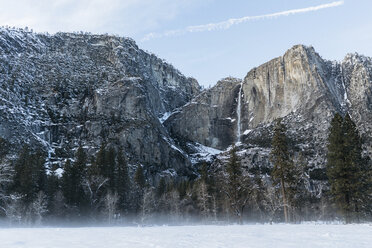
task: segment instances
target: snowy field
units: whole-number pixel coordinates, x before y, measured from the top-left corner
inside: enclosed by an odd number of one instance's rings
[[[313,224],[291,225],[279,225],[209,226],[174,226],[142,227],[68,228],[26,228],[0,229],[0,248],[7,248],[106,248],[167,247],[171,248],[182,247],[188,248],[195,247],[224,247],[231,248],[235,247],[254,248],[259,247],[280,248],[284,247],[305,248],[324,247],[328,248],[339,247],[368,248],[372,247],[372,225],[319,225]]]

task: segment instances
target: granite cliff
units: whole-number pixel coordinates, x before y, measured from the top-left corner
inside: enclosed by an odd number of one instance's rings
[[[343,61],[339,62],[325,60],[311,47],[296,45],[290,49],[283,55],[249,71],[243,80],[232,78],[223,79],[210,89],[203,92],[189,103],[176,111],[168,118],[165,124],[172,136],[176,138],[179,144],[192,153],[198,153],[192,147],[199,144],[221,150],[212,160],[212,168],[217,169],[224,165],[228,157],[226,152],[232,145],[236,144],[243,165],[247,170],[260,171],[263,177],[268,176],[271,167],[269,157],[274,119],[282,118],[287,127],[291,150],[296,161],[305,161],[308,189],[316,195],[320,193],[325,179],[326,148],[329,124],[335,112],[344,113],[348,112],[356,123],[365,142],[365,153],[371,153],[372,113],[372,59],[358,54],[348,54]]]
[[[185,77],[171,65],[153,55],[140,49],[132,39],[105,35],[99,35],[67,33],[58,33],[54,35],[38,34],[22,30],[0,29],[0,136],[9,141],[11,150],[15,152],[25,143],[37,144],[48,153],[48,165],[53,163],[62,166],[65,159],[72,157],[75,150],[81,144],[91,156],[103,144],[123,148],[129,161],[134,164],[140,163],[162,169],[170,168],[184,171],[190,164],[187,155],[177,148],[162,123],[161,118],[167,113],[178,107],[183,106],[199,93],[200,87],[195,79]]]
[[[76,148],[81,144],[91,156],[103,144],[123,149],[130,164],[146,164],[147,172],[155,174],[166,171],[173,175],[195,175],[197,162],[206,160],[217,168],[226,159],[225,152],[231,145],[236,144],[244,166],[249,169],[256,168],[270,168],[268,157],[274,119],[281,118],[288,127],[288,134],[294,154],[306,158],[309,175],[309,185],[322,185],[313,183],[322,179],[323,171],[325,163],[326,142],[330,120],[336,111],[344,114],[349,112],[366,141],[365,152],[371,152],[372,110],[372,59],[358,54],[348,54],[342,62],[324,60],[312,47],[297,45],[288,50],[285,54],[249,71],[244,79],[228,78],[223,79],[210,89],[202,90],[195,79],[185,77],[174,67],[153,55],[141,50],[132,39],[106,35],[59,33],[54,35],[38,34],[27,31],[0,28],[0,136],[9,141],[13,155],[23,143],[38,144],[48,153],[47,167],[53,163],[61,167],[65,158],[71,158]]]

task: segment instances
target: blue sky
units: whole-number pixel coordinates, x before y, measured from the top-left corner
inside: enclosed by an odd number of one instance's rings
[[[41,32],[74,31],[89,31],[95,33],[110,33],[134,38],[140,47],[156,54],[172,64],[187,76],[193,76],[204,86],[214,85],[219,79],[228,76],[243,78],[250,69],[284,53],[287,49],[296,44],[312,45],[324,59],[341,60],[349,52],[358,52],[372,57],[372,0],[366,0],[236,0],[232,1],[212,0],[68,0],[0,0],[0,25],[23,27],[27,26]],[[336,6],[288,15],[281,15],[275,18],[260,18],[239,23],[226,28],[209,31],[203,25],[222,22],[234,18],[258,16],[292,10],[308,8],[332,3]],[[187,27],[201,25],[202,32],[187,32]]]

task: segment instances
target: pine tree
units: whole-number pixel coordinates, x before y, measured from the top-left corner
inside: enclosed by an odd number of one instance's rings
[[[18,158],[15,163],[15,172],[13,180],[14,186],[14,190],[19,193],[23,195],[30,195],[35,192],[32,192],[33,187],[32,186],[32,178],[30,162],[30,153],[29,148],[26,144],[20,152]]]
[[[105,144],[102,144],[99,151],[97,152],[95,161],[94,166],[97,168],[93,168],[97,171],[93,172],[97,175],[103,175],[103,177],[105,173],[106,161],[106,153]]]
[[[55,171],[55,168],[53,168],[50,173],[47,177],[47,188],[46,193],[48,201],[48,212],[53,215],[53,214],[57,214],[59,213],[55,213],[55,208],[54,210],[55,203],[54,205],[55,196],[58,191],[60,188],[60,181]]]
[[[134,180],[138,186],[139,186],[141,190],[142,189],[144,188],[146,183],[143,169],[142,165],[138,165],[137,169],[134,176]]]
[[[283,204],[285,222],[290,222],[290,205],[291,185],[293,185],[295,180],[294,176],[295,174],[295,168],[293,163],[290,158],[290,155],[288,147],[288,143],[286,135],[286,127],[281,121],[283,120],[278,119],[275,126],[274,130],[274,134],[272,140],[272,149],[270,155],[270,159],[274,166],[272,173],[273,180],[280,184],[281,191]]]
[[[352,219],[358,221],[372,210],[371,207],[372,198],[371,191],[372,182],[369,176],[371,169],[368,163],[368,156],[363,157],[363,142],[358,130],[354,122],[350,118],[349,114],[346,114],[343,125],[345,132],[345,161],[350,169],[349,169],[351,184],[350,184],[352,207],[354,213]]]
[[[100,158],[98,160],[93,158],[92,157],[91,164],[87,169],[87,174],[85,178],[83,183],[86,194],[90,204],[90,210],[93,215],[99,213],[99,208],[101,208],[103,204],[105,196],[107,192],[108,179],[104,177],[101,173],[101,169]],[[99,151],[97,155],[100,155]]]
[[[202,166],[200,170],[200,179],[206,183],[208,184],[208,166],[206,162],[204,162],[203,161]]]
[[[145,196],[144,195],[147,189],[146,187],[146,183],[143,168],[141,164],[139,164],[135,172],[134,176],[134,180],[133,189],[131,190],[130,199],[130,209],[138,213],[142,211],[141,209],[142,207],[142,201]]]
[[[112,147],[107,150],[105,147],[107,145],[103,144],[102,143],[100,150],[97,152],[95,164],[97,167],[101,176],[108,180],[107,186],[106,188],[112,191],[114,190],[115,186],[115,177],[116,163],[115,156],[116,158],[116,153],[114,149]]]
[[[369,196],[366,192],[370,184],[367,174],[368,168],[368,164],[365,158],[362,157],[362,141],[356,126],[347,113],[344,119],[337,112],[331,122],[330,133],[328,138],[327,173],[331,187],[331,193],[340,212],[344,217],[347,223],[358,220],[362,211],[367,213],[368,209]]]
[[[227,191],[225,192],[230,202],[230,206],[235,213],[238,218],[238,221],[241,225],[243,221],[243,212],[246,205],[249,199],[250,189],[249,190],[250,184],[249,178],[244,176],[241,169],[241,165],[236,153],[236,147],[234,146],[230,151],[230,159],[227,165],[227,171],[228,177],[226,183],[227,183],[226,187]]]
[[[265,189],[263,181],[260,175],[261,173],[259,172],[255,174],[254,179],[254,186],[252,194],[255,202],[255,206],[258,211],[260,215],[260,219],[264,219],[265,215],[265,209],[264,205],[265,199],[264,201],[265,193]]]
[[[115,178],[116,160],[116,153],[113,147],[110,147],[106,152],[106,157],[105,155],[106,161],[105,165],[104,174],[103,172],[104,177],[108,178],[109,182],[108,181],[108,186],[111,191],[114,190],[115,186]]]
[[[208,167],[206,162],[203,162],[201,167],[199,171],[200,177],[194,185],[196,193],[197,199],[197,204],[204,220],[208,220],[211,211],[210,202],[211,197],[210,192],[208,173]]]
[[[75,175],[76,173],[72,164],[70,160],[68,159],[64,165],[64,169],[62,177],[62,187],[63,193],[67,203],[72,205],[75,201],[74,197],[75,193],[74,193],[76,186],[77,183],[79,183],[76,176]]]
[[[9,142],[3,138],[1,136],[0,139],[0,162],[2,162],[3,158],[8,154],[9,150]]]
[[[345,141],[345,134],[344,129],[348,124],[344,125],[344,119],[340,114],[336,113],[333,118],[331,122],[330,131],[328,139],[327,170],[327,174],[331,187],[331,193],[337,206],[341,213],[345,218],[346,222],[350,222],[351,215],[350,200],[351,195],[350,188],[350,176],[349,169],[345,160],[346,156],[345,152],[351,148],[346,146]]]
[[[341,211],[344,216],[347,210],[345,202],[345,198],[347,198],[347,192],[344,196],[343,186],[344,184],[339,180],[339,176],[344,166],[344,142],[343,123],[343,119],[340,114],[336,113],[332,119],[329,131],[328,141],[327,166],[327,174],[331,187],[331,192],[338,207]]]
[[[164,177],[161,177],[160,181],[159,179],[159,183],[156,190],[156,196],[159,198],[166,192],[167,188],[167,187]]]
[[[81,145],[76,152],[76,160],[72,165],[68,159],[64,167],[64,172],[62,178],[62,187],[63,193],[67,203],[73,207],[77,207],[81,214],[84,209],[87,201],[83,186],[83,181],[86,175],[86,167],[87,157]]]
[[[117,166],[115,178],[115,187],[119,197],[118,203],[118,207],[120,211],[127,211],[128,209],[127,203],[131,185],[129,175],[128,168],[127,164],[123,155],[123,151],[121,149],[118,151],[117,158]]]
[[[305,183],[308,176],[305,172],[306,171],[307,163],[302,153],[300,153],[295,157],[294,166],[295,164],[292,178],[293,180],[290,185],[289,203],[290,201],[292,209],[292,214],[291,218],[293,222],[299,222],[302,218],[306,218],[305,212],[304,214],[303,211],[306,206],[307,200],[309,200],[310,196],[309,192],[306,188]]]
[[[36,191],[39,192],[41,191],[44,192],[46,191],[47,183],[47,177],[45,165],[45,154],[39,149],[35,152],[37,153],[32,154],[33,167],[33,171],[34,177],[33,175],[34,180],[36,183]]]
[[[39,191],[45,191],[46,187],[46,172],[44,164],[45,163],[45,159],[41,151],[35,152],[37,153],[32,153],[28,145],[25,145],[22,149],[15,163],[15,172],[13,180],[13,185],[14,191],[22,195],[23,199],[26,204],[30,204],[36,197]]]
[[[177,190],[179,194],[179,196],[181,200],[186,196],[187,190],[189,187],[189,182],[186,180],[182,180],[182,181],[178,183],[177,188]]]

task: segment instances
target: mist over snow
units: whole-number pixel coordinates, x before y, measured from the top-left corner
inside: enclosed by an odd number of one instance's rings
[[[190,248],[194,247],[203,248],[225,247],[234,248],[260,248],[265,247],[288,248],[315,248],[319,247],[336,248],[347,248],[352,247],[369,248],[372,241],[372,225],[318,225],[313,223],[300,225],[246,225],[224,226],[172,226],[136,227],[79,228],[43,228],[21,229],[0,229],[1,247],[12,248],[39,248],[43,247],[54,248],[101,248],[105,247],[116,248],[128,247],[133,248],[159,247],[163,248]]]

